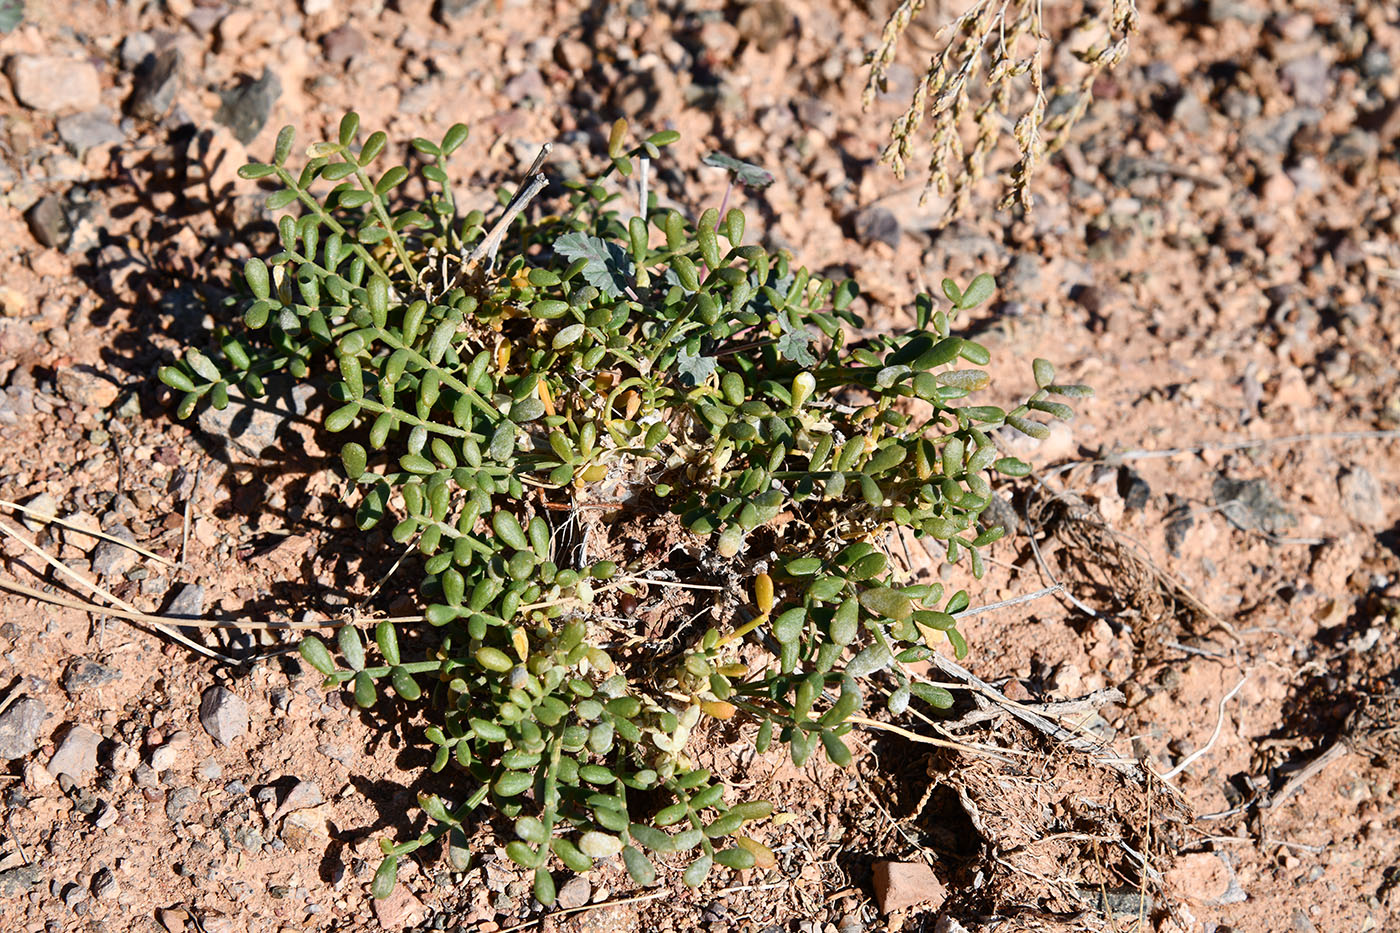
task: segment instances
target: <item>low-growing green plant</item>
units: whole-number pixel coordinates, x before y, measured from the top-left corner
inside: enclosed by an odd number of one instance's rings
[[[1072,416],[1052,395],[1085,396],[1087,388],[1056,385],[1050,363],[1034,361],[1035,392],[1015,410],[966,403],[987,381],[988,350],[951,332],[956,315],[988,299],[995,285],[988,275],[918,300],[913,329],[852,342],[854,283],[826,281],[752,241],[743,210],[658,211],[654,191],[634,207],[615,180],[641,174],[677,134],[663,131],[628,149],[624,122],[613,126],[606,169],[593,181],[570,181],[557,211],[531,220],[521,208],[544,184],[534,173],[494,227],[480,210],[459,215],[443,164],[468,135],[458,124],[439,142],[413,139],[411,164],[373,168],[389,147],[382,131],[358,143],[359,117],[348,114],[335,140],[311,145],[305,167],[291,169],[292,128],[281,131],[271,163],[245,166],[243,177],[273,182],[281,250],[247,263],[243,330],[220,327],[213,352],[190,351],[160,373],[185,417],[203,400],[226,406],[231,385],[255,397],[272,371],[325,381],[334,400],[321,424],[344,437],[339,467],[357,492],[359,529],[392,520],[394,541],[414,544],[422,558],[425,620],[438,630],[430,657],[404,658],[394,623],[339,628],[335,651],[315,636],[302,641],[302,657],[366,708],[387,684],[403,702],[432,701],[433,770],[457,775],[452,802],[420,796],[430,829],[385,849],[372,891],[387,895],[400,857],[453,832],[461,855],[461,826],[479,806],[515,821],[508,856],[535,872],[535,896],[553,902],[552,859],[577,872],[618,854],[639,885],[654,881],[654,853],[686,858],[685,883],[700,885],[716,863],[734,869],[773,865],[773,853],[744,830],[772,810],[767,801],[740,801],[694,758],[690,739],[710,720],[748,720],[759,752],[779,742],[799,766],[819,747],[840,766],[852,756],[843,738],[864,701],[862,682],[884,671],[895,714],[917,701],[946,709],[952,696],[903,672],[945,639],[966,652],[956,619],[970,595],[903,581],[880,547],[892,529],[934,538],[981,577],[983,550],[1004,532],[984,521],[992,474],[1025,475],[1028,464],[1001,454],[988,432],[1005,425],[1039,438],[1047,429],[1031,415]],[[641,588],[662,583],[700,602],[702,622],[676,610],[659,641],[643,642],[627,609]],[[627,517],[642,514],[654,526],[674,525],[681,543],[652,553],[627,540]],[[721,156],[738,184],[762,184],[762,170]]]

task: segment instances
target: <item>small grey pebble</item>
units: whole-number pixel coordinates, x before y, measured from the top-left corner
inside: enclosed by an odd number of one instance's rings
[[[247,732],[249,721],[248,704],[236,693],[219,684],[206,689],[202,696],[199,709],[199,718],[206,732],[218,743],[226,746]]]
[[[76,910],[77,906],[86,900],[86,892],[81,886],[76,883],[68,883],[62,890],[62,899],[65,905],[71,909]]]
[[[204,614],[205,600],[205,588],[197,584],[182,584],[171,590],[172,594],[164,614],[170,616],[184,618],[199,618]]]
[[[37,747],[40,731],[47,712],[43,701],[30,697],[24,697],[13,703],[0,714],[0,760],[12,760],[25,757]]]
[[[13,898],[25,895],[42,882],[43,878],[43,870],[37,865],[31,864],[18,866],[0,872],[0,898]]]
[[[171,791],[166,803],[166,815],[173,822],[182,822],[190,808],[194,805],[198,798],[197,792],[193,788],[187,787],[178,787]]]

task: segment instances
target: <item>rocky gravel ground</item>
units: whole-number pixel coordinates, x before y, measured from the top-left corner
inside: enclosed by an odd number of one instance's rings
[[[191,619],[292,619],[413,607],[405,575],[374,591],[398,554],[383,534],[359,535],[345,519],[302,393],[178,424],[152,374],[219,315],[233,270],[270,241],[262,195],[234,172],[290,123],[310,142],[352,108],[399,140],[467,122],[473,134],[449,165],[462,202],[485,208],[549,140],[554,176],[599,164],[612,119],[685,134],[658,172],[663,198],[693,213],[719,200],[725,176],[699,162],[713,148],[764,165],[776,184],[742,196],[751,231],[815,268],[857,277],[871,331],[909,320],[913,294],[987,270],[998,276],[999,297],[966,326],[999,357],[1047,356],[1098,396],[1030,456],[1049,467],[1006,497],[1023,534],[1000,543],[978,604],[1063,582],[1066,594],[971,619],[971,670],[1031,708],[1090,696],[1073,721],[1166,779],[1147,795],[1000,716],[947,728],[947,737],[1032,754],[1033,768],[863,732],[852,770],[736,756],[715,736],[715,766],[775,800],[783,817],[765,835],[780,864],[687,891],[674,876],[640,892],[615,865],[561,885],[558,914],[534,904],[528,880],[481,833],[469,862],[455,846],[405,866],[392,899],[368,899],[380,838],[417,833],[416,791],[450,792],[430,773],[419,720],[362,714],[302,670],[283,631],[185,628],[190,646],[125,619],[0,594],[0,927],[26,931],[390,929],[749,930],[1386,930],[1400,923],[1400,443],[1400,11],[1391,2],[1146,1],[1128,60],[1103,76],[1071,145],[1042,169],[1032,214],[997,211],[998,181],[981,183],[970,215],[950,222],[918,178],[896,180],[877,158],[950,5],[932,3],[870,112],[860,109],[864,54],[875,46],[888,3],[689,0],[600,4],[402,0],[393,2],[35,2],[0,45],[0,493],[5,531],[0,577],[70,599],[87,596],[21,539],[138,610]],[[912,574],[961,579],[914,543],[905,558]],[[1030,384],[1028,371],[993,387],[1010,399]]]

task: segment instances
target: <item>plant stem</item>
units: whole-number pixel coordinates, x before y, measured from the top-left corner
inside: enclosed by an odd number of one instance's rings
[[[344,238],[347,231],[306,189],[302,188],[286,169],[277,165],[276,171],[279,178],[287,188],[295,192],[299,201],[311,211],[318,219]],[[369,251],[354,237],[349,237],[348,241],[352,249],[365,261],[367,266],[387,278],[387,273]]]
[[[486,436],[463,429],[433,421],[424,420],[401,409],[388,406],[374,400],[366,398],[354,400],[359,405],[377,413],[383,413],[392,412],[396,417],[416,426],[421,426],[430,431],[448,436],[459,438],[470,438],[481,440]]]
[[[734,186],[734,178],[730,174],[728,184],[725,192],[721,200],[718,210],[719,218],[723,219],[727,203]]]
[[[494,425],[499,423],[504,416],[492,406],[473,389],[425,357],[385,328],[374,328],[378,339],[396,350],[402,349],[407,351],[410,358],[424,368],[438,373],[444,385],[454,389],[468,398],[472,405],[480,410],[487,416],[487,420]]]
[[[370,194],[370,202],[373,206],[376,215],[383,226],[393,247],[411,282],[417,287],[419,279],[419,273],[412,263],[397,232],[393,228],[392,221],[377,190],[362,167],[356,162],[355,175],[362,188]]]
[[[557,802],[557,784],[558,768],[562,753],[562,733],[556,730],[553,734],[550,744],[550,757],[543,788],[543,802],[545,807],[542,819],[547,831],[551,832],[556,818]]]

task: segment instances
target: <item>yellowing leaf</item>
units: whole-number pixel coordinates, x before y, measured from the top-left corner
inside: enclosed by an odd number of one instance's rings
[[[700,706],[701,711],[707,715],[717,720],[726,721],[732,718],[736,710],[733,704],[723,701],[701,701]]]

